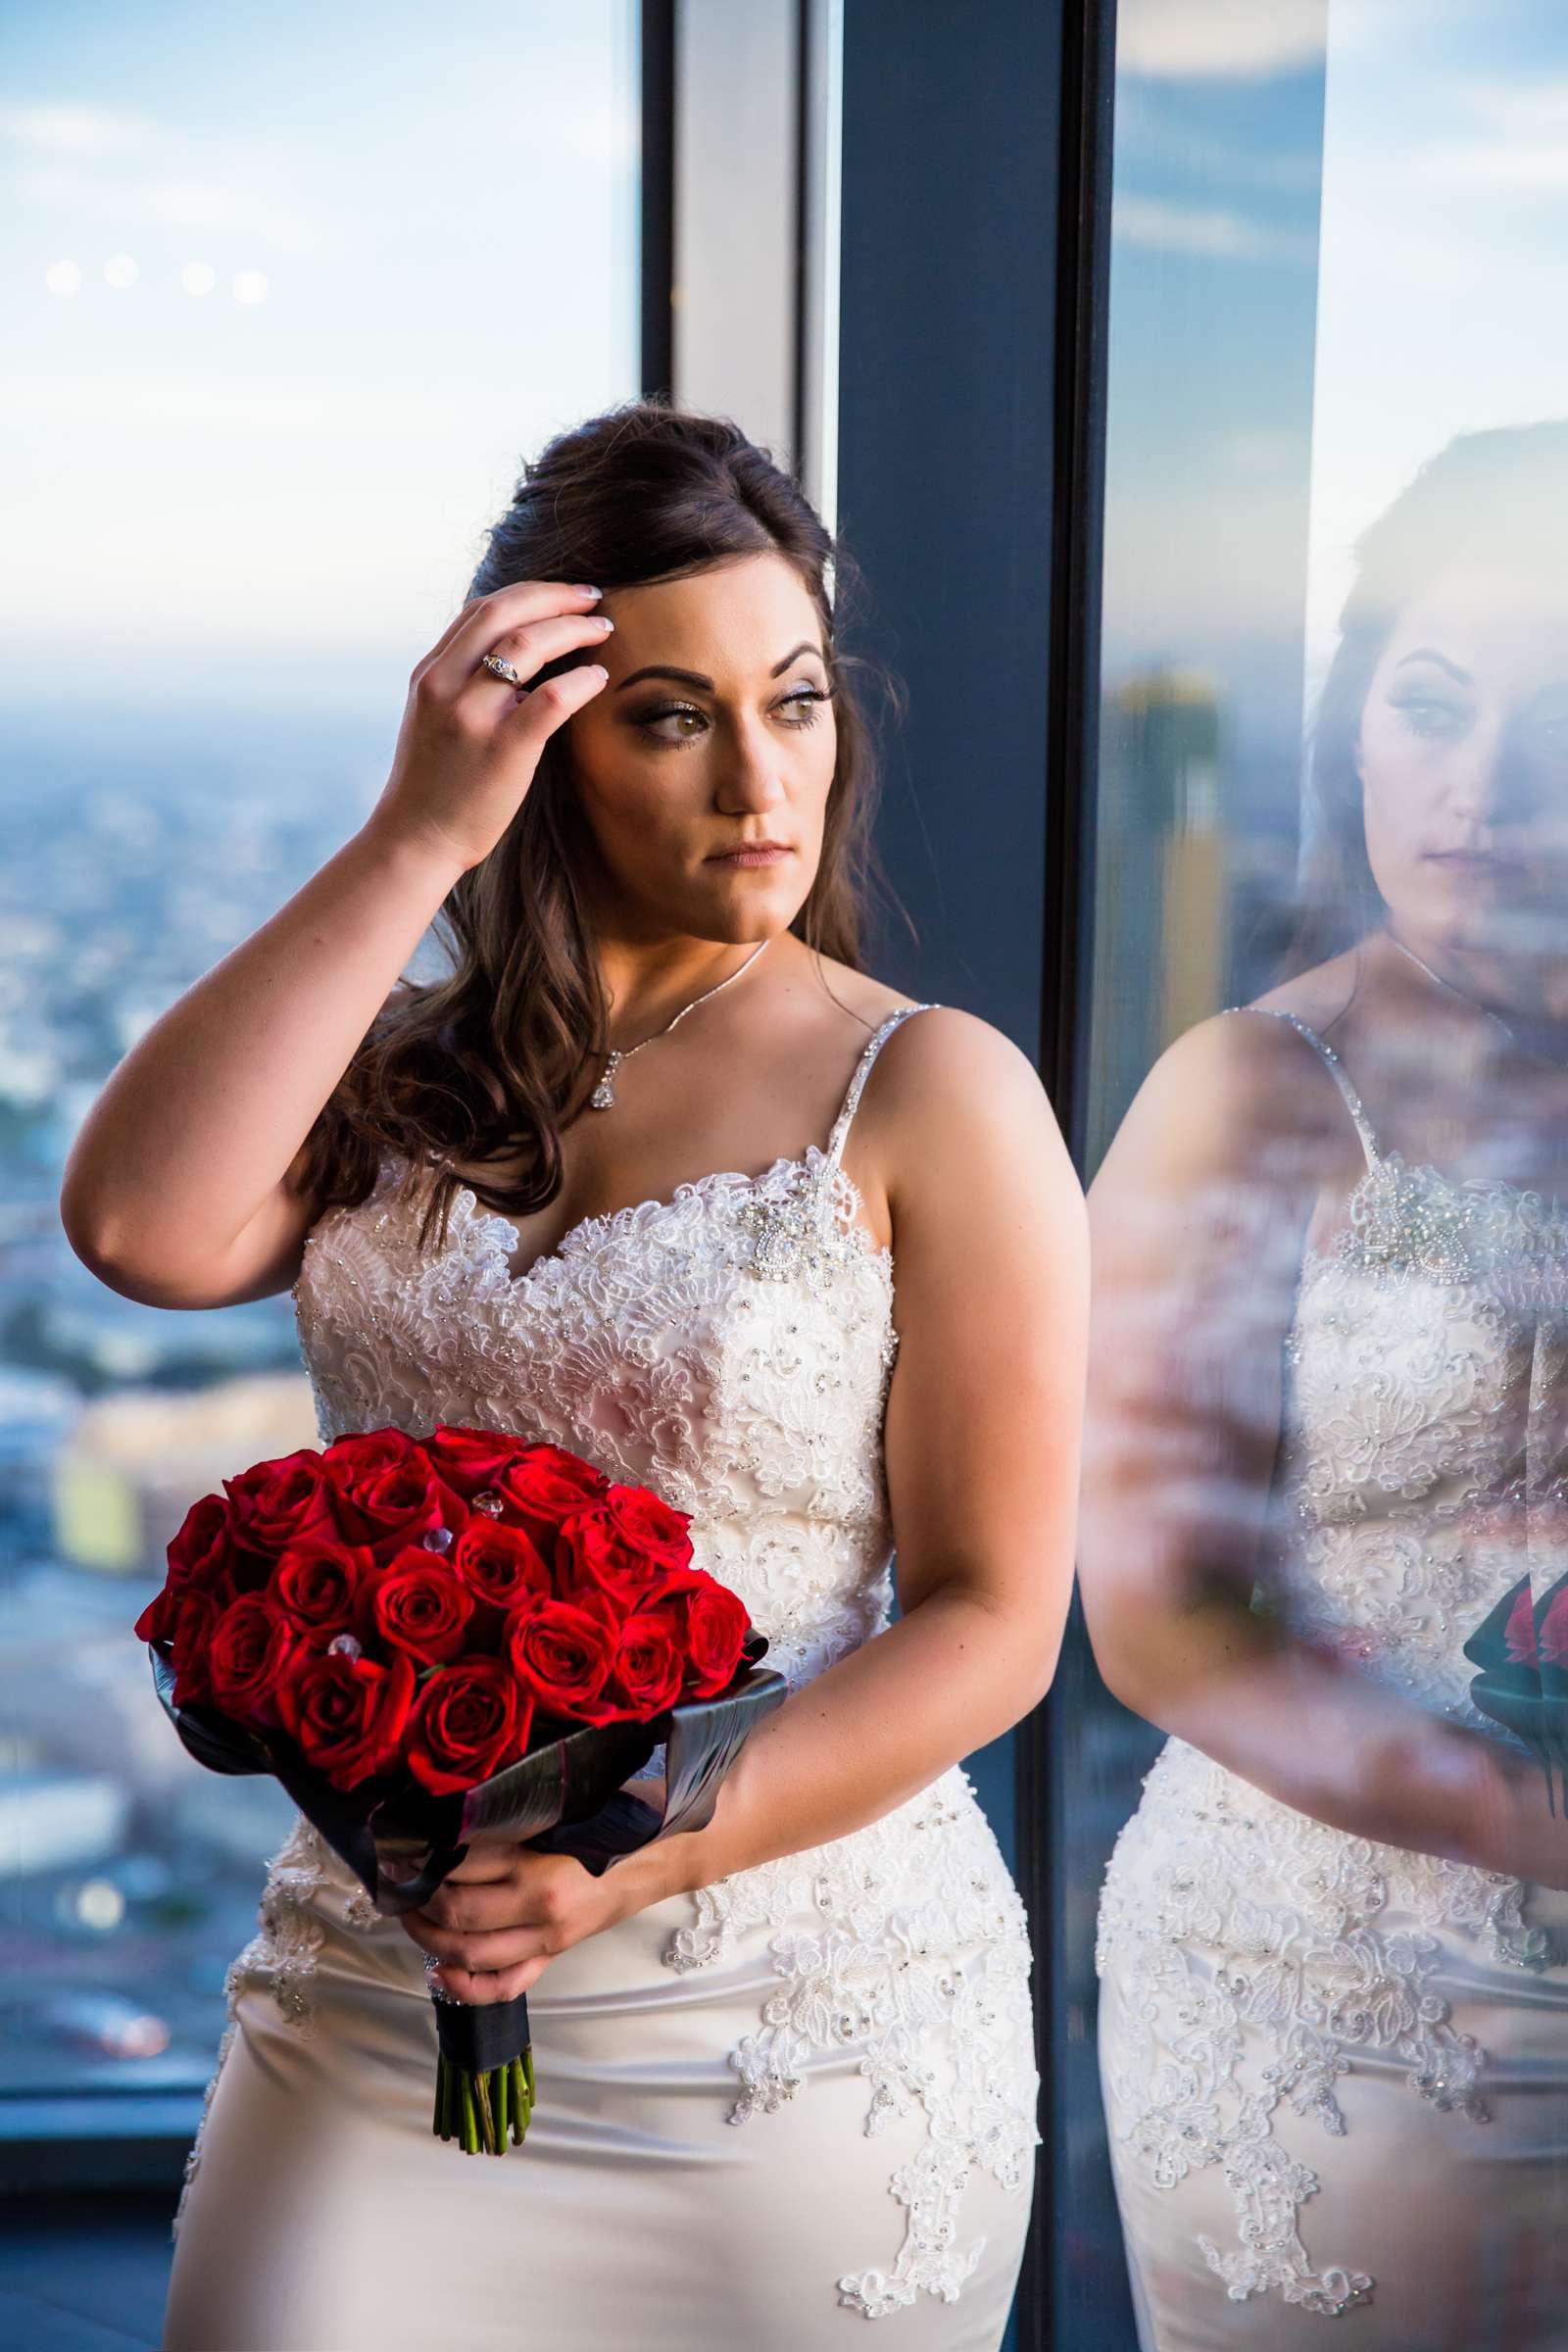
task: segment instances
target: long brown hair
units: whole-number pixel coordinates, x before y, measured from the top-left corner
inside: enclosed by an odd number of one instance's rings
[[[1350,947],[1383,920],[1386,908],[1368,861],[1356,750],[1362,712],[1371,681],[1400,612],[1447,562],[1478,557],[1515,564],[1525,560],[1563,577],[1568,540],[1568,421],[1460,433],[1432,458],[1356,542],[1356,576],[1342,611],[1338,645],[1320,694],[1311,742],[1305,801],[1305,843],[1299,868],[1294,925],[1277,979],[1292,976]]]
[[[527,796],[497,847],[457,880],[434,919],[453,968],[431,984],[403,983],[386,1001],[307,1138],[299,1184],[320,1206],[358,1204],[372,1188],[383,1152],[438,1164],[419,1242],[439,1223],[442,1243],[460,1179],[444,1160],[518,1156],[514,1181],[471,1188],[487,1208],[521,1217],[550,1203],[562,1186],[561,1129],[583,1105],[608,1047],[607,1006],[579,883],[585,841],[563,730],[549,738]],[[796,482],[731,421],[646,399],[628,402],[557,436],[524,471],[508,509],[491,528],[468,597],[531,578],[591,581],[607,590],[684,575],[735,558],[775,551],[794,564],[820,617],[834,696],[836,752],[817,873],[792,930],[813,950],[860,970],[866,888],[875,871],[868,835],[875,779],[871,728],[854,691],[854,674],[871,666],[834,649],[834,613],[858,576]],[[547,664],[535,683],[592,657],[591,647]],[[884,672],[871,672],[899,707],[901,694]]]

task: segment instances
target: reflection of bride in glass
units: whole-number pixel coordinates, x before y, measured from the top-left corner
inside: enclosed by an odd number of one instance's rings
[[[1568,425],[1463,435],[1435,460],[1366,535],[1315,731],[1305,906],[1288,980],[1181,1037],[1145,1081],[1092,1189],[1097,1320],[1081,1548],[1085,1609],[1102,1671],[1117,1695],[1170,1734],[1109,1864],[1100,1911],[1101,2060],[1113,2160],[1145,2352],[1321,2343],[1323,2318],[1350,2311],[1357,2347],[1544,2352],[1568,2337],[1568,1837],[1531,1753],[1475,1707],[1466,1640],[1523,1575],[1544,1593],[1568,1561]]]

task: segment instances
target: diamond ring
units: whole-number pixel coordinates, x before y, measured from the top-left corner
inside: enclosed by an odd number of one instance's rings
[[[486,653],[482,658],[482,665],[489,671],[520,691],[528,691],[516,668],[509,660],[493,653]]]

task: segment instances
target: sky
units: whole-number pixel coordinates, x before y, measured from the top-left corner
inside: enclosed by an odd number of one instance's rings
[[[637,392],[638,139],[636,0],[381,0],[218,10],[177,0],[51,0],[47,8],[9,1],[0,14],[0,477],[9,558],[0,582],[0,706],[68,695],[112,709],[245,701],[401,703],[409,672],[464,602],[486,525],[507,503],[523,463],[555,430]]]
[[[1406,0],[1402,7],[1337,5],[1330,11],[1315,383],[1308,640],[1310,672],[1324,667],[1350,574],[1352,539],[1457,431],[1568,416],[1568,9],[1532,0]]]
[[[1331,648],[1355,536],[1456,430],[1568,413],[1568,307],[1558,297],[1568,238],[1568,11],[1532,0],[1120,0],[1109,353],[1105,643],[1107,677],[1166,660],[1213,667],[1248,726],[1298,727],[1303,644],[1308,701]]]

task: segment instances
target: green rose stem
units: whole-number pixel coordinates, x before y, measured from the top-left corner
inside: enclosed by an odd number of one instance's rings
[[[509,2144],[517,2145],[523,2141],[536,2098],[531,2045],[519,2057],[487,2072],[470,2072],[438,2055],[432,2133],[443,2139],[459,2139],[466,2152],[505,2153]]]

